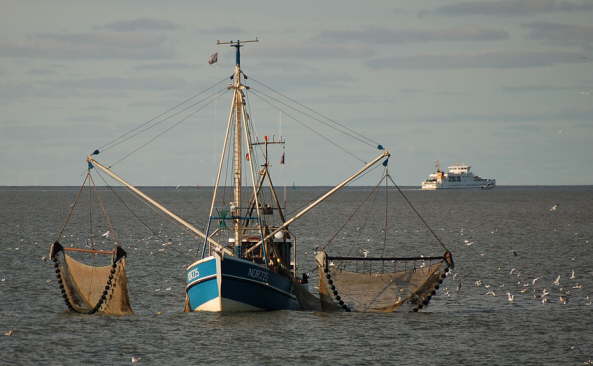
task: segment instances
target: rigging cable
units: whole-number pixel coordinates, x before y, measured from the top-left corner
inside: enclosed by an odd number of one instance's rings
[[[274,89],[262,82],[252,78],[250,79],[255,82],[265,87],[275,93],[296,104],[314,113],[332,123],[342,128],[349,132],[340,131],[342,133],[350,136],[356,139],[361,142],[372,146],[376,146],[380,145],[379,143],[346,126],[343,124],[328,117],[301,103],[296,100],[285,95]],[[327,123],[316,119],[321,123],[328,125]],[[335,128],[335,129],[339,131],[339,129]]]
[[[112,148],[124,142],[137,135],[133,133],[135,132],[151,123],[188,102],[194,99],[212,89],[228,79],[224,78],[202,91],[190,97],[149,120],[133,128],[99,148],[100,151],[104,151]],[[154,125],[158,124],[171,117],[171,115],[163,120],[156,123],[151,127],[146,128],[148,129],[154,127]],[[144,130],[137,133],[143,132],[147,129]],[[195,106],[194,104],[189,107]]]
[[[351,156],[357,160],[361,162],[366,163],[365,161],[351,152],[347,150],[347,149],[315,129],[291,115],[281,108],[273,104],[265,98],[275,99],[253,89],[252,90],[253,94],[261,98],[268,104],[274,108],[284,113],[291,119],[300,124],[306,128],[319,136],[345,153]]]
[[[98,170],[96,174],[100,177],[103,182],[120,202],[138,221],[150,231],[153,235],[157,237],[164,243],[169,241],[164,239],[145,222],[129,207],[125,201],[105,179]],[[134,195],[134,196],[143,202],[148,205],[145,201]],[[150,207],[154,210],[150,205]],[[161,214],[159,210],[160,215]]]
[[[194,115],[202,110],[209,105],[215,100],[221,96],[226,92],[226,88],[217,94],[207,98],[214,98],[209,101],[198,109],[192,112],[170,126],[163,130],[146,142],[128,153],[118,160],[110,165],[109,168],[110,168],[131,156],[133,154],[145,147],[167,132],[181,124]]]
[[[444,249],[448,252],[450,252],[449,250],[440,239],[424,219],[416,209],[409,199],[407,197],[400,188],[394,181],[390,175],[386,175],[392,183],[396,188],[401,195],[421,221],[441,246]]]

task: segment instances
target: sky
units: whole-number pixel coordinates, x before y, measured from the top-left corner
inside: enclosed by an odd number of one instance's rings
[[[84,161],[87,154],[189,97],[230,76],[235,62],[232,48],[216,45],[216,41],[260,39],[242,48],[242,69],[251,77],[384,145],[392,153],[390,171],[400,185],[417,185],[433,171],[437,159],[443,167],[457,163],[469,163],[476,174],[486,178],[496,178],[498,185],[593,185],[593,0],[527,0],[305,1],[77,1],[2,1],[0,32],[0,185],[79,185],[86,168]],[[227,93],[203,111],[112,168],[135,185],[212,185],[231,96]],[[289,117],[250,95],[252,120],[260,122],[257,133],[286,136],[286,166],[278,167],[281,183],[304,185],[334,185],[362,164],[315,134],[307,136]],[[111,164],[142,143],[140,139],[99,155],[98,160]],[[337,145],[349,147],[365,162],[378,153],[336,137]],[[220,62],[210,66],[206,60],[216,51]]]

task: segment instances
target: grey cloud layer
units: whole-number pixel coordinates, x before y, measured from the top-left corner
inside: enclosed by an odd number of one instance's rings
[[[462,2],[455,4],[442,6],[434,10],[425,12],[433,14],[452,16],[467,16],[471,15],[494,16],[527,16],[542,13],[565,12],[572,12],[589,11],[593,10],[593,2],[588,0],[575,1],[559,0],[505,0],[501,1],[469,2]]]
[[[471,25],[444,29],[422,30],[388,29],[384,28],[368,28],[364,30],[354,31],[324,31],[317,37],[322,40],[346,42],[364,42],[380,44],[399,43],[428,42],[457,41],[489,41],[504,40],[509,38],[509,34],[505,30],[489,29]]]
[[[451,69],[474,68],[518,68],[537,67],[564,64],[590,63],[592,60],[587,58],[584,53],[568,52],[533,52],[487,51],[489,52],[450,54],[436,54],[418,55],[402,57],[389,57],[373,59],[367,62],[368,67],[380,69],[390,68],[399,69]]]
[[[97,28],[100,29],[106,29],[114,31],[123,32],[146,31],[159,31],[174,30],[179,28],[179,26],[172,22],[164,20],[145,18],[139,18],[134,20],[118,21],[112,22]]]
[[[174,53],[172,48],[166,42],[167,38],[163,35],[138,32],[108,32],[66,34],[56,33],[36,34],[23,41],[0,41],[0,57],[30,57],[56,59],[107,59],[112,58],[135,59],[165,59],[173,57]]]
[[[575,25],[550,22],[532,22],[532,23],[522,25],[530,30],[529,37],[530,39],[547,41],[562,46],[580,46],[587,50],[593,50],[593,25]]]

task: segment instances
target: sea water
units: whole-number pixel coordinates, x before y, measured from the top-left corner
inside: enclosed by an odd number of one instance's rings
[[[0,365],[124,365],[133,363],[143,365],[211,364],[257,365],[593,365],[593,186],[577,187],[500,187],[487,191],[451,191],[425,192],[413,189],[403,191],[453,255],[457,265],[426,309],[418,313],[324,313],[305,311],[283,311],[229,314],[183,313],[185,267],[196,259],[202,242],[120,189],[116,198],[104,190],[104,203],[128,256],[128,287],[134,315],[121,317],[94,315],[88,316],[66,312],[51,261],[47,260],[48,245],[56,240],[78,188],[1,188],[0,198]],[[329,251],[340,252],[358,240],[370,255],[386,255],[385,247],[406,242],[416,231],[394,222],[388,224],[397,234],[384,243],[352,239],[354,231],[362,231],[362,223],[345,226],[351,232],[333,235],[346,219],[363,215],[353,214],[370,189],[351,189],[313,211],[290,229],[297,239],[297,256],[301,271],[310,271],[314,280],[313,249],[326,246]],[[183,188],[147,188],[146,193],[200,227],[204,227],[210,189]],[[61,240],[66,245],[87,246],[88,228],[82,229],[86,213],[73,217]],[[287,190],[288,203],[297,209],[319,196],[325,188],[299,188]],[[423,239],[405,251],[441,255],[444,248]],[[105,226],[94,231],[98,246],[108,241]],[[384,228],[382,218],[363,225]],[[383,200],[373,201],[381,212]]]

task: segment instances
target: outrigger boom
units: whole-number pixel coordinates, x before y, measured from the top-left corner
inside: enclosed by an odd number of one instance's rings
[[[116,174],[107,167],[104,166],[89,155],[87,158],[87,162],[91,165],[100,169],[109,175],[114,179],[126,186],[126,187],[146,201],[154,206],[183,226],[192,232],[203,238],[207,239],[209,243],[215,247],[217,251],[232,255],[233,253],[228,249],[224,247],[213,239],[207,236],[201,231],[180,217],[175,214],[153,199],[148,196]]]
[[[291,218],[278,227],[252,247],[247,250],[244,254],[248,254],[254,250],[267,240],[273,237],[274,235],[282,230],[298,219],[309,211],[328,198],[343,187],[363,173],[382,159],[390,157],[390,153],[385,150],[384,152],[376,157],[353,175],[346,179],[336,186]]]

